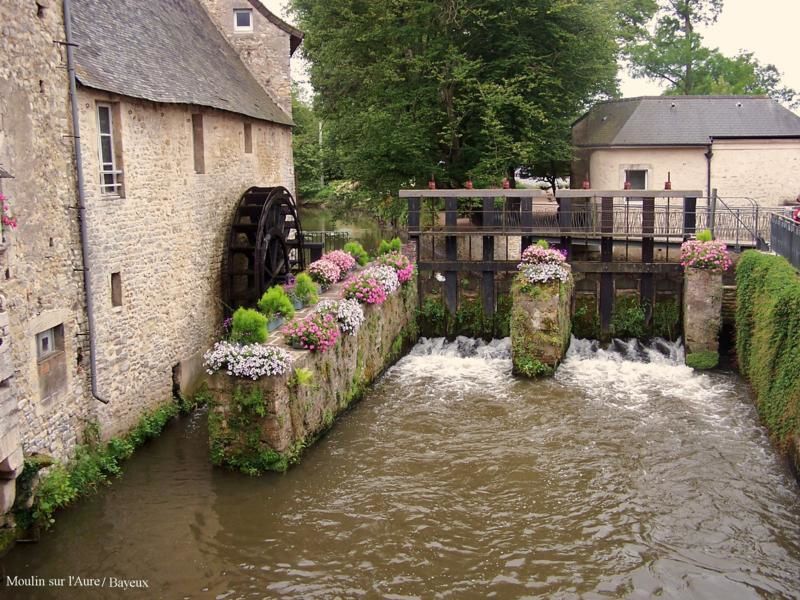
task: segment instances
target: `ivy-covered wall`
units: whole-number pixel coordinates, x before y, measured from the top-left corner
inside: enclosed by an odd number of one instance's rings
[[[571,332],[571,306],[574,283],[571,274],[566,282],[555,281],[547,283],[531,284],[519,276],[512,286],[512,302],[510,329],[512,347],[512,362],[514,374],[530,377],[535,377],[552,375],[563,357],[569,345]]]
[[[289,373],[282,376],[266,377],[255,381],[229,376],[221,370],[210,378],[209,387],[212,397],[209,415],[209,431],[212,462],[217,465],[225,465],[253,475],[270,470],[285,471],[316,438],[333,424],[336,416],[361,397],[368,385],[385,369],[398,359],[417,339],[417,289],[413,281],[392,295],[380,306],[364,305],[365,320],[355,336],[342,335],[335,346],[322,353],[291,350],[294,361]]]
[[[795,466],[800,468],[800,275],[783,257],[764,254],[756,251],[746,251],[736,266],[737,294],[736,324],[737,330],[737,354],[741,372],[750,382],[755,392],[758,410],[776,443],[782,448],[790,450]]]

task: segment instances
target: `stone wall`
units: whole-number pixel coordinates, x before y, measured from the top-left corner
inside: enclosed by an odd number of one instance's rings
[[[379,306],[364,306],[365,321],[355,336],[343,335],[334,347],[321,354],[289,349],[294,359],[292,371],[282,376],[268,377],[253,381],[229,376],[221,371],[210,378],[209,387],[214,398],[212,412],[209,417],[209,429],[212,460],[215,464],[225,464],[252,474],[268,470],[285,470],[299,455],[302,449],[332,424],[336,416],[348,408],[380,373],[400,357],[405,349],[416,340],[416,314],[417,292],[415,284],[410,283]],[[312,374],[312,381],[303,387],[292,380],[295,368],[307,368]]]
[[[74,447],[85,422],[91,418],[96,403],[88,398],[86,329],[83,294],[77,202],[69,96],[64,47],[53,42],[65,39],[60,1],[3,0],[0,4],[0,20],[3,40],[0,55],[0,164],[15,177],[0,180],[0,189],[7,198],[18,223],[17,230],[4,230],[5,243],[0,245],[0,276],[2,295],[0,314],[2,337],[0,377],[0,480],[15,472],[19,447],[27,453],[45,452],[65,459]],[[59,362],[56,391],[46,397],[41,397],[35,336],[54,326],[63,326],[63,346],[53,357]]]
[[[510,328],[512,347],[512,369],[514,374],[529,377],[535,377],[552,375],[563,358],[569,345],[571,330],[571,308],[574,283],[571,273],[566,283],[557,281],[538,284],[530,284],[518,276],[512,286],[512,307]]]
[[[723,290],[722,281],[722,273],[692,268],[686,268],[683,301],[684,341],[687,365],[697,368],[711,368],[716,367],[719,359],[719,343],[718,338],[721,325],[721,314]]]
[[[268,19],[265,15],[266,9],[261,5],[260,0],[200,0],[215,23],[256,79],[284,111],[292,116],[290,62],[291,54],[290,35]],[[252,9],[253,32],[234,32],[233,9]]]
[[[201,374],[201,353],[210,346],[222,317],[221,292],[221,266],[230,219],[243,192],[252,185],[293,187],[291,128],[212,109],[155,103],[79,88],[80,114],[86,187],[92,281],[95,297],[98,374],[98,391],[110,404],[95,407],[105,437],[131,427],[143,412],[172,397],[173,367],[179,370],[185,389],[194,375]],[[96,103],[109,102],[118,106],[119,123],[115,125],[122,153],[124,197],[101,195]],[[205,173],[195,173],[191,114],[202,113]],[[112,306],[111,276],[119,272],[122,292],[122,306]],[[244,124],[252,124],[253,153],[245,153]]]

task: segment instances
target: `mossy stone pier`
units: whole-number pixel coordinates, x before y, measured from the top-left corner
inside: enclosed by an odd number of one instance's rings
[[[513,302],[510,328],[512,347],[513,374],[532,378],[552,375],[564,356],[570,342],[571,324],[571,307],[574,285],[571,273],[565,282],[555,281],[537,284],[528,283],[519,276],[512,286],[512,298]]]
[[[684,329],[684,342],[686,350],[686,364],[697,369],[708,369],[716,367],[719,361],[719,334],[721,322],[723,287],[722,282],[722,273],[702,269],[686,268],[683,301]]]
[[[209,378],[209,389],[213,398],[209,415],[209,433],[212,463],[224,465],[255,475],[269,470],[284,471],[297,460],[303,449],[331,426],[337,416],[359,399],[369,384],[416,342],[417,334],[416,320],[417,290],[413,280],[379,306],[364,306],[365,320],[355,336],[343,335],[331,349],[321,353],[293,350],[293,368],[283,376],[265,377],[255,381],[229,376],[222,370]],[[296,375],[301,368],[308,371],[303,377]]]

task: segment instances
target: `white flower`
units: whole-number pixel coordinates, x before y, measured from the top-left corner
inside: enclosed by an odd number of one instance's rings
[[[351,335],[355,335],[358,330],[363,323],[365,318],[362,306],[356,299],[346,299],[339,302],[337,317],[342,332]]]
[[[520,271],[527,281],[531,283],[543,283],[556,280],[563,281],[567,281],[569,274],[569,270],[561,264],[551,263],[541,263],[533,264],[523,263],[519,265]]]
[[[400,285],[396,270],[390,266],[374,264],[362,271],[362,276],[374,278],[383,287],[387,294],[392,293],[398,289]]]
[[[264,376],[282,375],[288,371],[292,361],[291,357],[287,351],[275,346],[256,344],[242,345],[225,341],[220,341],[215,344],[213,348],[204,354],[204,366],[208,367],[207,372],[211,374],[225,367],[228,375],[249,378],[255,380]]]

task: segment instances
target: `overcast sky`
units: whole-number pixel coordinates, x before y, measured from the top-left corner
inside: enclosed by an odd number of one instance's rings
[[[742,49],[754,52],[756,58],[761,62],[774,64],[782,74],[784,84],[800,91],[800,0],[724,0],[724,7],[719,21],[711,27],[701,31],[708,46],[717,47],[725,54],[732,56]],[[620,72],[623,96],[656,95],[662,93],[658,85],[643,79],[633,80]],[[263,0],[266,5],[277,14],[291,22],[284,7],[289,3],[285,0]],[[305,79],[301,65],[293,65],[293,74],[296,79]]]

